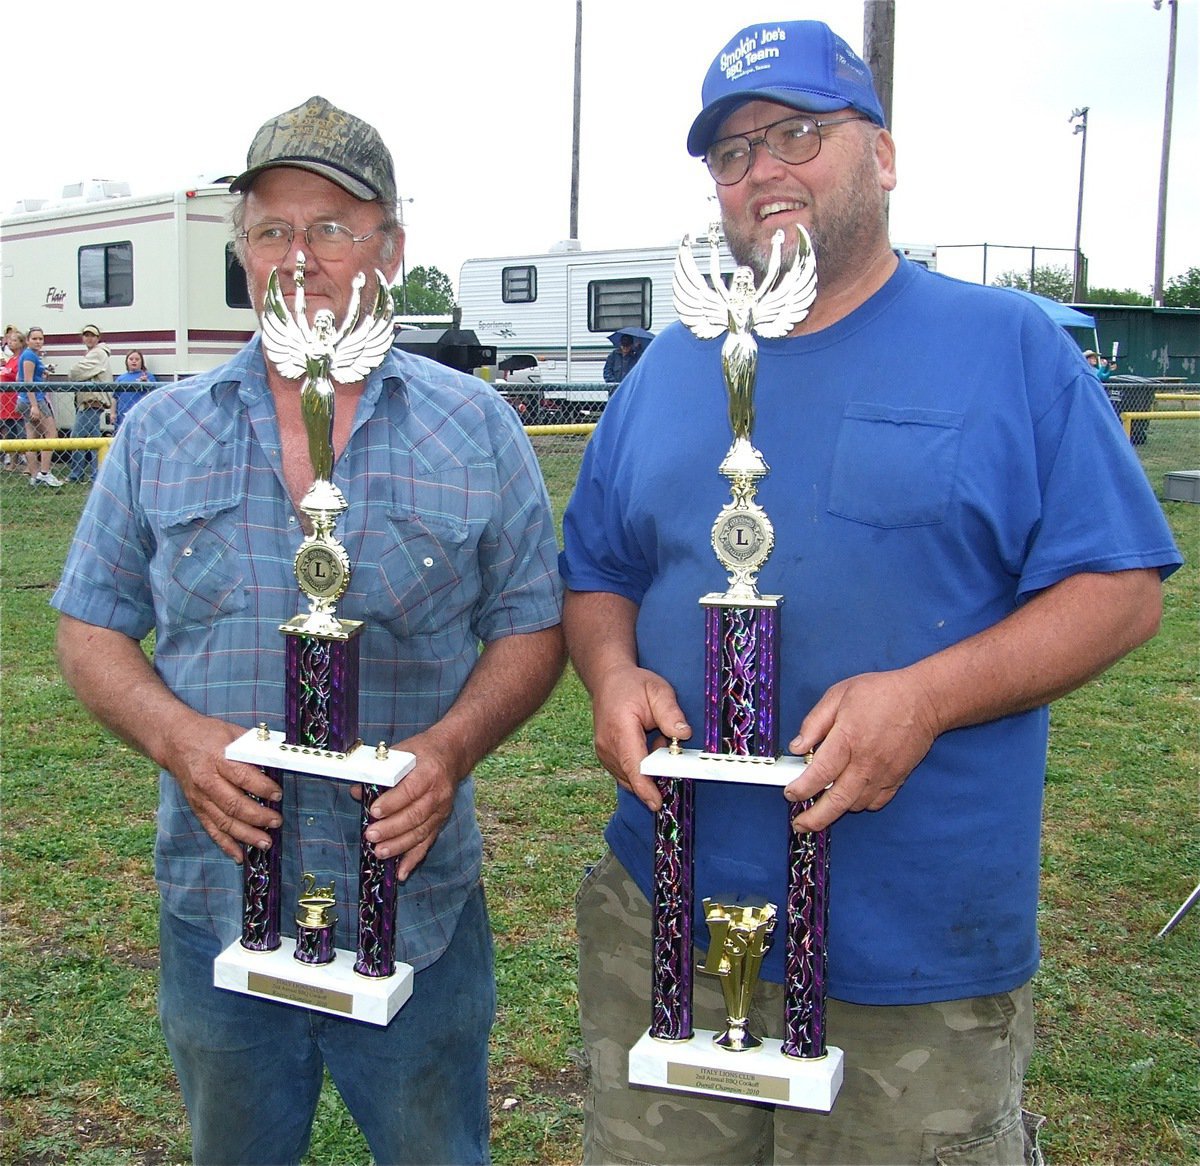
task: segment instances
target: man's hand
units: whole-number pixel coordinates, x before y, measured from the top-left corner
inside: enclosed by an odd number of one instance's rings
[[[814,759],[802,776],[785,788],[785,797],[793,803],[816,797],[814,804],[794,818],[793,825],[798,832],[822,830],[848,811],[877,810],[885,806],[928,752],[940,729],[926,691],[909,671],[861,674],[834,685],[826,692],[803,721],[799,734],[789,745],[790,752],[801,755],[815,749]]]
[[[393,787],[380,795],[371,807],[370,814],[374,820],[365,833],[366,840],[373,844],[376,856],[381,859],[403,856],[396,872],[401,881],[405,881],[427,855],[452,810],[460,775],[456,767],[462,763],[440,751],[436,735],[426,731],[393,746],[414,754],[416,761],[414,768]],[[361,797],[361,787],[355,787],[354,794]]]
[[[223,852],[240,864],[243,859],[243,847],[270,848],[270,839],[266,831],[281,825],[281,815],[273,805],[265,806],[256,801],[256,797],[275,804],[283,794],[280,787],[255,765],[225,759],[224,748],[246,730],[206,716],[192,723],[186,731],[170,742],[165,768],[174,777],[204,829]]]
[[[678,704],[674,690],[660,675],[633,665],[612,668],[595,678],[592,685],[595,751],[600,761],[622,787],[635,795],[652,811],[657,812],[663,804],[655,780],[640,773],[640,763],[647,756],[646,733],[656,731],[661,735],[654,745],[665,744],[668,738],[689,739],[692,732]]]

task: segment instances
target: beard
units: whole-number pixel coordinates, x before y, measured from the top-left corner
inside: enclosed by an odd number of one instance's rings
[[[839,185],[822,197],[820,209],[810,201],[811,215],[808,229],[817,263],[818,281],[836,284],[854,276],[876,251],[879,237],[887,238],[886,194],[880,187],[873,152],[865,145],[857,164]],[[771,252],[770,237],[766,238],[752,226],[744,226],[723,216],[725,238],[735,261],[752,269],[759,284],[765,279]],[[783,271],[795,260],[799,239],[795,230],[786,230],[782,248]]]

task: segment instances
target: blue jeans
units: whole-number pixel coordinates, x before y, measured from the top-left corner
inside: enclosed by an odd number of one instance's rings
[[[380,1166],[403,1163],[468,1164],[488,1163],[487,1043],[496,1008],[492,941],[482,886],[466,902],[449,948],[436,963],[414,975],[413,994],[386,1028],[217,989],[212,985],[212,963],[221,948],[215,936],[160,911],[160,1017],[189,1116],[195,1164],[245,1166],[300,1162],[307,1151],[325,1066]]]
[[[71,438],[86,438],[99,437],[102,414],[101,409],[79,408],[76,412],[71,431]],[[70,461],[69,480],[78,482],[91,478],[96,456],[95,450],[82,450],[76,449],[71,452]]]

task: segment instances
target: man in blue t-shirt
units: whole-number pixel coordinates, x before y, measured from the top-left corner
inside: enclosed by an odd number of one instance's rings
[[[597,753],[620,787],[605,854],[578,894],[581,1024],[590,1066],[584,1161],[885,1163],[941,1160],[1034,1161],[1036,1120],[1020,1106],[1031,1046],[1040,824],[1050,702],[1098,674],[1158,630],[1162,579],[1181,563],[1162,513],[1101,389],[1063,333],[1014,293],[958,283],[904,262],[888,245],[885,198],[896,182],[895,151],[866,65],[821,22],[755,24],[734,36],[711,65],[687,148],[708,163],[733,256],[764,279],[774,231],[809,230],[817,257],[818,291],[807,317],[784,339],[758,339],[754,443],[771,467],[756,495],[774,525],[776,545],[758,580],[762,592],[783,594],[778,721],[789,752],[816,758],[787,789],[704,781],[695,786],[695,936],[706,937],[700,898],[785,903],[788,806],[816,798],[794,821],[798,832],[830,828],[829,1041],[845,1050],[845,1081],[830,1115],[627,1086],[627,1052],[649,1023],[652,866],[657,787],[638,765],[659,736],[698,743],[704,708],[704,595],[724,586],[709,532],[730,491],[717,469],[731,441],[719,339],[699,340],[679,323],[663,331],[610,404],[589,446],[564,523],[565,624],[573,662],[593,698]],[[783,926],[764,962],[755,1011],[763,1035],[782,1036]],[[696,977],[695,1027],[722,1029],[725,1009],[713,977]]]

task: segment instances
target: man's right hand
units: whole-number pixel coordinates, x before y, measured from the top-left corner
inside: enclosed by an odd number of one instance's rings
[[[666,743],[669,738],[689,739],[692,732],[679,706],[672,686],[656,673],[631,665],[611,668],[592,681],[595,750],[600,761],[622,787],[635,795],[654,813],[661,809],[662,801],[655,780],[640,773],[640,763],[648,753],[646,742],[647,733],[658,731],[655,747]]]
[[[210,717],[198,717],[170,741],[164,767],[178,783],[194,813],[208,834],[224,853],[241,864],[245,846],[269,849],[270,839],[267,831],[281,825],[281,815],[274,805],[261,805],[255,797],[274,804],[282,797],[282,789],[257,766],[228,759],[224,756],[226,745],[244,734],[244,729]]]

